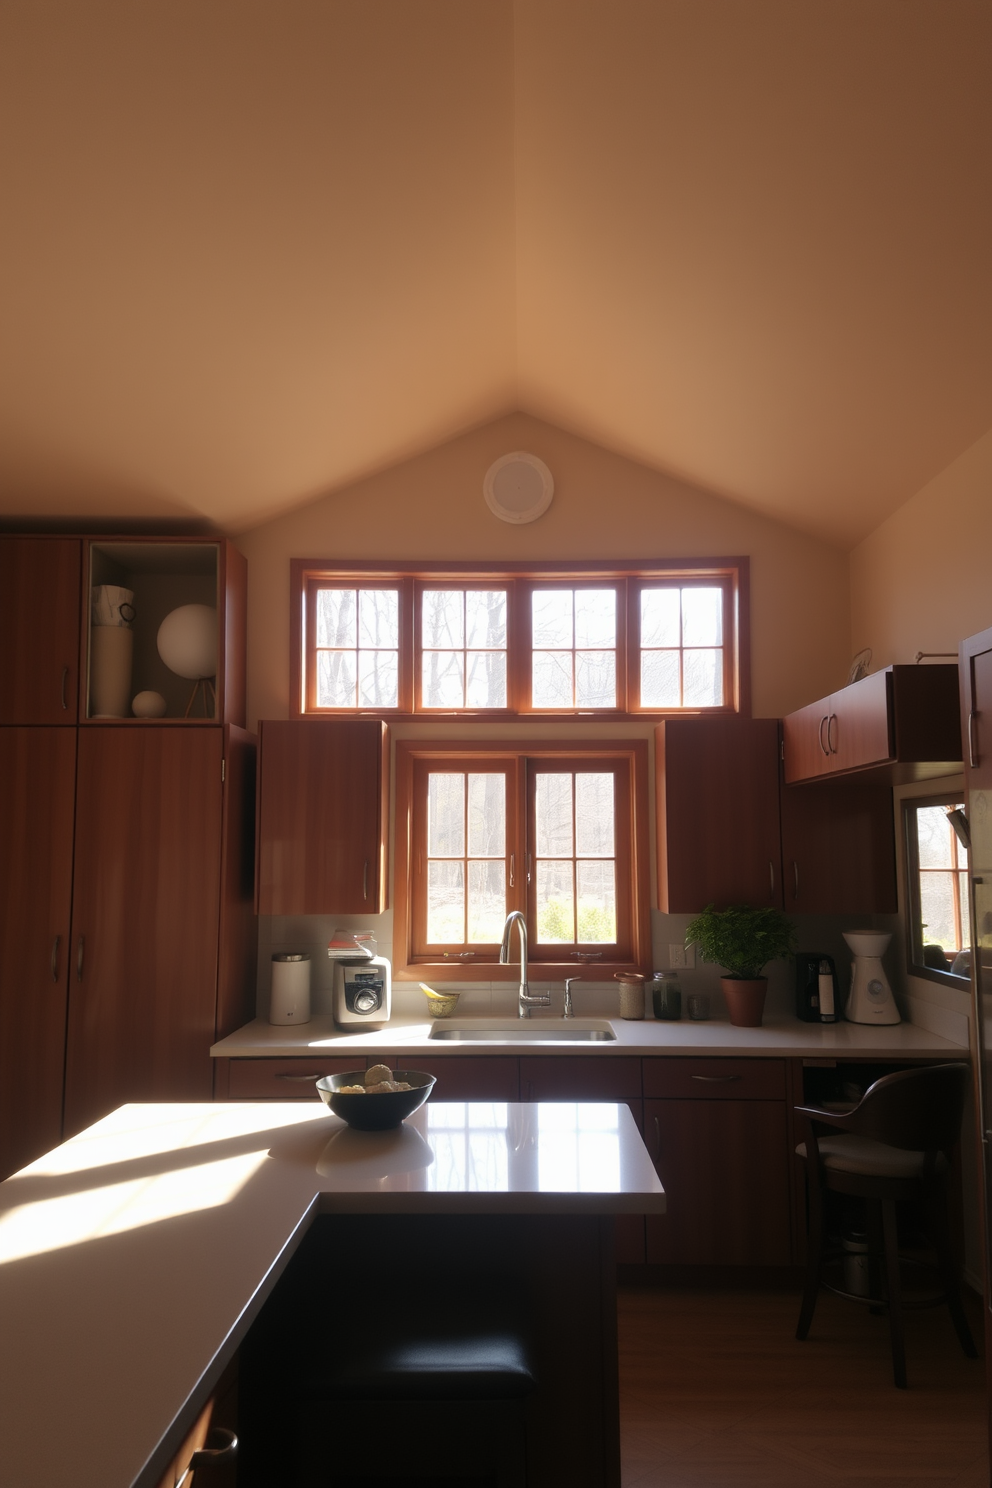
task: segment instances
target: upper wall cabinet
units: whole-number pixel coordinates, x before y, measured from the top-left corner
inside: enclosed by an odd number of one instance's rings
[[[790,715],[783,720],[785,781],[791,783],[870,769],[891,783],[941,776],[960,769],[961,757],[957,669],[954,665],[900,665],[880,671]]]
[[[166,702],[161,721],[245,725],[245,655],[247,564],[240,552],[225,540],[190,538],[85,540],[83,555],[84,595],[82,647],[83,686],[80,707],[81,720],[139,722],[131,715],[131,699],[142,691],[156,693]],[[165,630],[160,652],[159,633],[164,621],[181,609]],[[213,642],[209,611],[216,611],[216,646]]]
[[[387,907],[386,852],[388,825],[389,740],[387,727],[378,721],[285,720],[260,723],[257,909],[262,914],[380,913]]]
[[[0,536],[0,725],[76,724],[79,683],[79,630],[81,570],[81,541],[77,538]]]

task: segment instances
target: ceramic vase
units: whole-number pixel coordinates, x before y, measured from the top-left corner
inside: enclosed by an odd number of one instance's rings
[[[115,625],[93,626],[91,633],[90,674],[90,717],[121,718],[129,716],[134,635],[131,629]]]
[[[721,977],[721,986],[728,1009],[731,1024],[740,1027],[756,1027],[761,1026],[768,979],[764,977],[748,980],[729,977]]]

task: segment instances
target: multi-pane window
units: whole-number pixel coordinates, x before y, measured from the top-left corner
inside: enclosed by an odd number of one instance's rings
[[[316,704],[321,708],[394,709],[399,703],[399,590],[395,588],[353,588],[323,587],[316,593],[315,632]]]
[[[535,916],[538,942],[597,945],[616,942],[616,855],[614,773],[602,771],[565,772],[537,770],[534,774],[534,840]]]
[[[421,704],[423,708],[485,710],[507,708],[507,589],[449,589],[425,587],[421,593]]]
[[[645,586],[640,590],[640,707],[653,709],[718,707],[724,702],[724,589],[716,586]]]
[[[970,929],[968,879],[968,851],[955,829],[952,813],[963,811],[962,801],[931,801],[907,803],[907,814],[914,929],[914,962],[932,970],[961,973],[961,967],[954,967],[955,960],[970,947]]]
[[[615,709],[617,705],[617,585],[600,588],[534,588],[531,598],[531,702],[534,709]]]
[[[294,604],[291,647],[292,695],[301,712],[465,713],[489,716],[615,714],[748,711],[746,648],[740,632],[746,616],[748,560],[734,559],[703,566],[656,563],[628,569],[591,562],[580,572],[507,572],[498,565],[450,566],[450,574],[433,573],[412,564],[369,568],[366,574],[316,568],[293,559]]]
[[[429,946],[469,946],[499,942],[506,914],[507,868],[507,782],[503,772],[431,770],[426,774],[426,918],[425,943]]]

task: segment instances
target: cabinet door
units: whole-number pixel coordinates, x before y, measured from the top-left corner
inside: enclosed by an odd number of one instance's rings
[[[832,695],[826,733],[830,756],[830,772],[864,767],[895,758],[895,745],[892,718],[891,672],[881,671],[848,686]]]
[[[75,724],[78,714],[78,673],[80,642],[80,580],[81,546],[79,540],[5,537],[0,538],[0,677],[0,724]]]
[[[79,745],[65,1114],[67,1137],[126,1101],[211,1099],[213,1066],[208,1053],[215,1029],[221,853],[222,730],[92,728],[80,734]]]
[[[432,1101],[480,1101],[515,1102],[519,1099],[518,1062],[515,1057],[453,1056],[431,1059],[418,1053],[410,1059],[416,1069],[435,1076],[436,1083],[431,1096]],[[389,1056],[386,1062],[397,1068],[405,1062],[398,1057]]]
[[[827,697],[786,716],[783,720],[783,753],[785,782],[813,779],[829,771],[832,767],[827,738],[827,731],[831,710],[831,700]]]
[[[652,1264],[787,1266],[791,1259],[790,1220],[785,1101],[739,1100],[649,1100],[645,1101],[645,1137],[667,1195],[667,1214],[647,1217],[647,1261]]]
[[[76,740],[76,729],[0,728],[0,1179],[41,1155],[61,1141],[62,1099],[69,948]]]
[[[785,908],[791,913],[843,914],[897,913],[897,896],[894,823],[891,787],[881,783],[863,783],[844,779],[807,785],[783,786],[781,802]]]
[[[385,793],[388,782],[388,735],[380,722],[296,720],[263,722],[260,726],[258,877],[258,913],[269,914],[379,913],[386,907],[385,834],[388,821]]]
[[[777,720],[688,719],[667,721],[656,729],[659,908],[670,913],[696,913],[711,903],[723,908],[730,904],[781,905],[781,853],[779,815],[779,733]]]

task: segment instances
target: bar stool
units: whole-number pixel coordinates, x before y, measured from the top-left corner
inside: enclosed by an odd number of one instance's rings
[[[805,1285],[796,1338],[807,1339],[821,1284],[847,1298],[888,1312],[894,1384],[906,1389],[903,1307],[946,1304],[965,1355],[978,1357],[962,1305],[956,1268],[948,1239],[947,1218],[948,1155],[958,1137],[970,1071],[966,1063],[952,1063],[891,1074],[875,1081],[854,1109],[842,1113],[809,1107],[794,1108],[805,1124],[806,1138],[795,1150],[806,1163],[809,1201],[809,1250]],[[825,1198],[828,1191],[863,1197],[869,1208],[869,1236],[883,1276],[883,1298],[857,1296],[823,1280],[823,1265],[837,1255],[825,1251]],[[896,1211],[897,1202],[906,1200],[924,1203],[930,1236],[936,1252],[944,1290],[938,1294],[906,1304],[902,1294]],[[839,1135],[817,1135],[820,1127]]]

